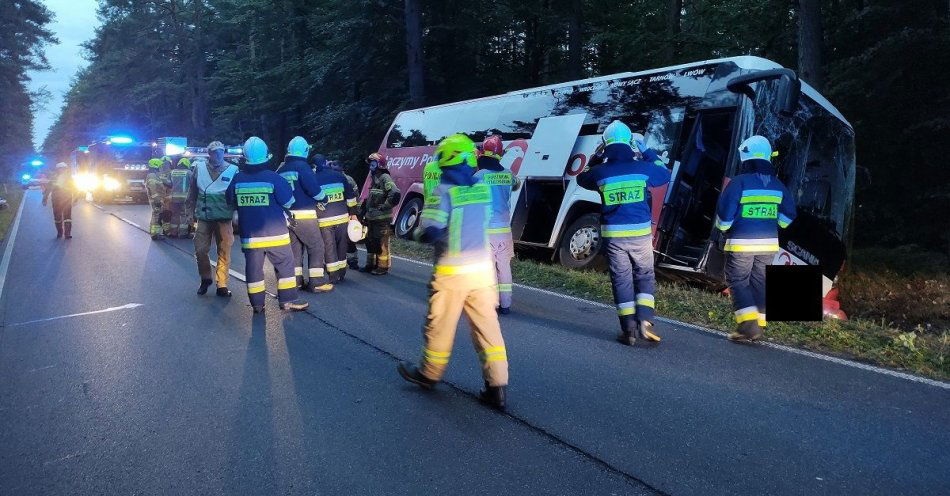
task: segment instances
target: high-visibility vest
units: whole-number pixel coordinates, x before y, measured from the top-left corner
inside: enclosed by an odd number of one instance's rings
[[[232,219],[234,210],[227,204],[226,191],[238,171],[238,167],[234,165],[228,165],[216,179],[212,179],[207,162],[197,164],[197,186],[196,219],[204,221],[219,221]]]

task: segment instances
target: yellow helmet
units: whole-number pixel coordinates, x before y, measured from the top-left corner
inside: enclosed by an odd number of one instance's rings
[[[454,134],[443,139],[437,146],[435,152],[435,157],[440,167],[447,167],[465,163],[474,168],[477,164],[476,153],[477,155],[476,147],[473,141],[463,134]]]
[[[154,158],[149,160],[148,165],[149,168],[153,168],[157,169],[162,167],[163,163],[162,159],[156,158]]]
[[[178,166],[181,167],[191,167],[191,160],[187,158],[181,158],[178,162]]]

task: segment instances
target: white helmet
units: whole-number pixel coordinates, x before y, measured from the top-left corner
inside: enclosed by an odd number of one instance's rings
[[[738,149],[741,162],[754,159],[761,159],[771,161],[772,153],[772,148],[769,141],[764,136],[754,135],[741,143]]]
[[[243,152],[246,159],[247,165],[259,165],[265,163],[273,157],[268,152],[268,148],[265,142],[256,136],[252,136],[244,143]]]
[[[367,228],[361,224],[358,220],[350,220],[347,227],[347,233],[349,238],[351,242],[357,242],[365,238]]]
[[[607,126],[603,133],[602,138],[604,145],[609,145],[617,143],[622,143],[631,146],[632,144],[633,134],[629,127],[619,120],[616,120]]]
[[[55,169],[63,169],[68,168],[68,166],[67,164],[63,162],[60,162],[55,165]]]
[[[299,136],[295,136],[289,143],[287,151],[287,156],[291,156],[304,158],[308,157],[311,147],[304,137]]]

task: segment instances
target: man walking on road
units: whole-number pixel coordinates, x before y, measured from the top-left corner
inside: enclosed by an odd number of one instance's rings
[[[246,262],[245,274],[250,302],[255,314],[264,312],[265,291],[264,258],[269,259],[274,268],[277,277],[279,305],[281,309],[298,311],[306,309],[310,304],[298,300],[297,283],[294,271],[294,256],[290,246],[290,238],[285,211],[295,203],[294,194],[286,179],[266,167],[271,158],[265,143],[259,137],[251,137],[245,142],[243,150],[244,158],[241,168],[228,188],[226,195],[230,204],[237,207],[242,248]]]
[[[727,234],[724,249],[726,256],[725,274],[733,301],[737,328],[729,337],[733,341],[758,339],[762,334],[766,325],[765,286],[765,267],[770,264],[779,248],[777,228],[785,228],[794,220],[796,213],[795,201],[775,174],[775,168],[771,162],[772,154],[771,144],[765,137],[755,135],[745,140],[739,147],[740,160],[746,173],[735,176],[721,194],[717,209],[716,227]]]
[[[621,330],[617,338],[622,344],[633,345],[638,337],[655,343],[661,340],[653,331],[655,277],[652,239],[652,217],[650,188],[665,185],[670,181],[671,174],[653,150],[648,148],[642,140],[635,141],[629,127],[619,121],[614,121],[604,131],[603,138],[605,162],[577,176],[577,184],[583,188],[600,192],[601,198],[601,237],[608,260],[613,292],[620,322]],[[646,161],[635,160],[633,146],[638,148]]]
[[[432,195],[439,199],[425,206],[416,236],[421,241],[435,244],[436,261],[429,287],[429,308],[424,329],[424,346],[419,366],[403,362],[397,369],[404,379],[429,390],[443,377],[448,364],[460,315],[464,311],[471,325],[473,343],[481,359],[485,386],[479,399],[495,408],[504,409],[506,405],[505,389],[508,382],[508,366],[506,350],[495,308],[498,298],[491,254],[486,229],[491,213],[492,196],[488,185],[474,181],[473,174],[476,152],[474,143],[464,135],[452,135],[438,145],[435,155],[442,170],[441,183]]]
[[[324,242],[318,222],[317,210],[325,208],[326,197],[307,161],[311,147],[303,137],[297,136],[290,141],[285,161],[278,169],[278,173],[290,184],[294,198],[294,209],[290,211],[293,218],[290,230],[291,242],[295,265],[295,275],[298,286],[315,293],[332,291],[333,286],[329,281],[326,271],[326,261]],[[308,281],[304,281],[305,265]]]
[[[499,296],[498,313],[509,314],[512,302],[512,288],[511,259],[515,256],[510,224],[510,194],[521,187],[521,181],[499,163],[504,151],[503,143],[500,136],[490,136],[484,140],[482,153],[478,160],[478,171],[475,175],[475,179],[489,187],[492,195],[491,214],[488,229],[489,240],[493,258]]]
[[[69,167],[66,163],[61,162],[56,164],[53,175],[44,186],[42,203],[45,207],[51,199],[55,227],[57,232],[57,238],[72,239],[72,221],[71,214],[72,206],[79,198]]]
[[[390,239],[392,235],[392,209],[398,204],[401,194],[397,186],[386,168],[386,157],[379,153],[372,153],[367,159],[371,176],[371,186],[364,205],[365,213],[364,218],[368,228],[366,241],[367,257],[367,264],[361,271],[370,273],[374,275],[384,275],[388,273],[391,266],[390,249]]]
[[[165,230],[164,223],[164,206],[167,189],[162,172],[164,161],[159,158],[152,158],[148,163],[148,170],[145,182],[151,213],[149,228],[149,232],[153,240],[163,239]]]
[[[347,252],[349,243],[348,228],[350,220],[356,220],[357,204],[356,193],[343,174],[328,167],[326,159],[320,155],[314,155],[312,162],[317,184],[326,196],[326,209],[317,213],[321,232],[323,239],[327,271],[331,283],[338,283],[344,280],[347,267]]]
[[[238,171],[238,166],[224,162],[225,146],[219,141],[213,141],[208,146],[209,160],[196,162],[190,193],[189,203],[194,204],[197,223],[194,242],[198,268],[201,283],[197,293],[204,296],[212,283],[212,270],[209,256],[212,240],[216,244],[217,258],[215,278],[217,285],[216,295],[223,297],[230,297],[231,293],[227,286],[230,264],[230,254],[234,239],[232,223],[234,208],[227,202],[226,192]]]

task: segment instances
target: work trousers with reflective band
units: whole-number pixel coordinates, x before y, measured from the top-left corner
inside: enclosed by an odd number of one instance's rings
[[[766,323],[765,275],[766,266],[770,264],[774,257],[774,253],[726,252],[725,277],[731,293],[737,325],[747,321],[757,320],[760,326],[765,327]]]
[[[71,214],[73,202],[71,194],[58,194],[54,192],[50,196],[52,206],[54,222],[56,229],[59,234],[63,234],[70,235],[72,222]]]
[[[503,232],[493,232],[489,228],[489,241],[495,269],[497,282],[497,288],[499,296],[499,306],[505,308],[511,307],[512,303],[512,283],[511,260],[514,254],[512,235],[509,228]]]
[[[212,265],[209,258],[212,241],[216,246],[217,260],[215,274],[216,287],[226,287],[228,282],[231,249],[234,242],[233,228],[230,219],[221,221],[198,221],[194,239],[194,243],[199,275],[202,280],[212,280]]]
[[[296,227],[290,228],[290,235],[295,267],[294,272],[299,284],[303,284],[305,274],[309,279],[308,285],[312,287],[321,286],[328,283],[325,264],[324,241],[316,218],[301,219],[296,217]]]
[[[292,302],[298,298],[297,283],[294,273],[294,256],[290,244],[265,248],[242,249],[245,256],[246,264],[245,274],[250,302],[253,306],[263,307],[265,299],[265,286],[264,263],[266,257],[274,267],[278,283],[278,299],[280,303]]]
[[[389,219],[368,220],[368,228],[366,240],[365,242],[368,256],[368,263],[377,267],[388,270],[391,266],[390,251],[390,242],[392,231]]]
[[[165,232],[163,213],[164,211],[164,204],[162,195],[154,193],[149,195],[149,202],[151,213],[149,228],[149,233],[152,235],[159,235]]]
[[[622,331],[632,333],[637,330],[639,322],[652,322],[655,311],[655,280],[652,235],[630,237],[611,237],[603,238],[603,248],[608,261],[613,293]]]
[[[347,229],[349,224],[343,223],[325,227],[321,227],[321,233],[323,238],[325,259],[327,271],[330,282],[336,283],[343,280],[346,274],[349,239]]]
[[[192,219],[193,209],[186,201],[168,201],[169,219],[169,226],[167,234],[171,236],[185,236],[189,234],[192,226]]]
[[[481,361],[485,381],[492,386],[503,386],[508,384],[508,364],[505,346],[496,310],[497,296],[494,286],[471,288],[466,281],[471,276],[463,275],[442,276],[435,274],[429,288],[429,308],[423,332],[424,344],[420,366],[423,376],[433,380],[439,380],[443,377],[449,362],[459,320],[463,310],[470,322],[472,342]]]

